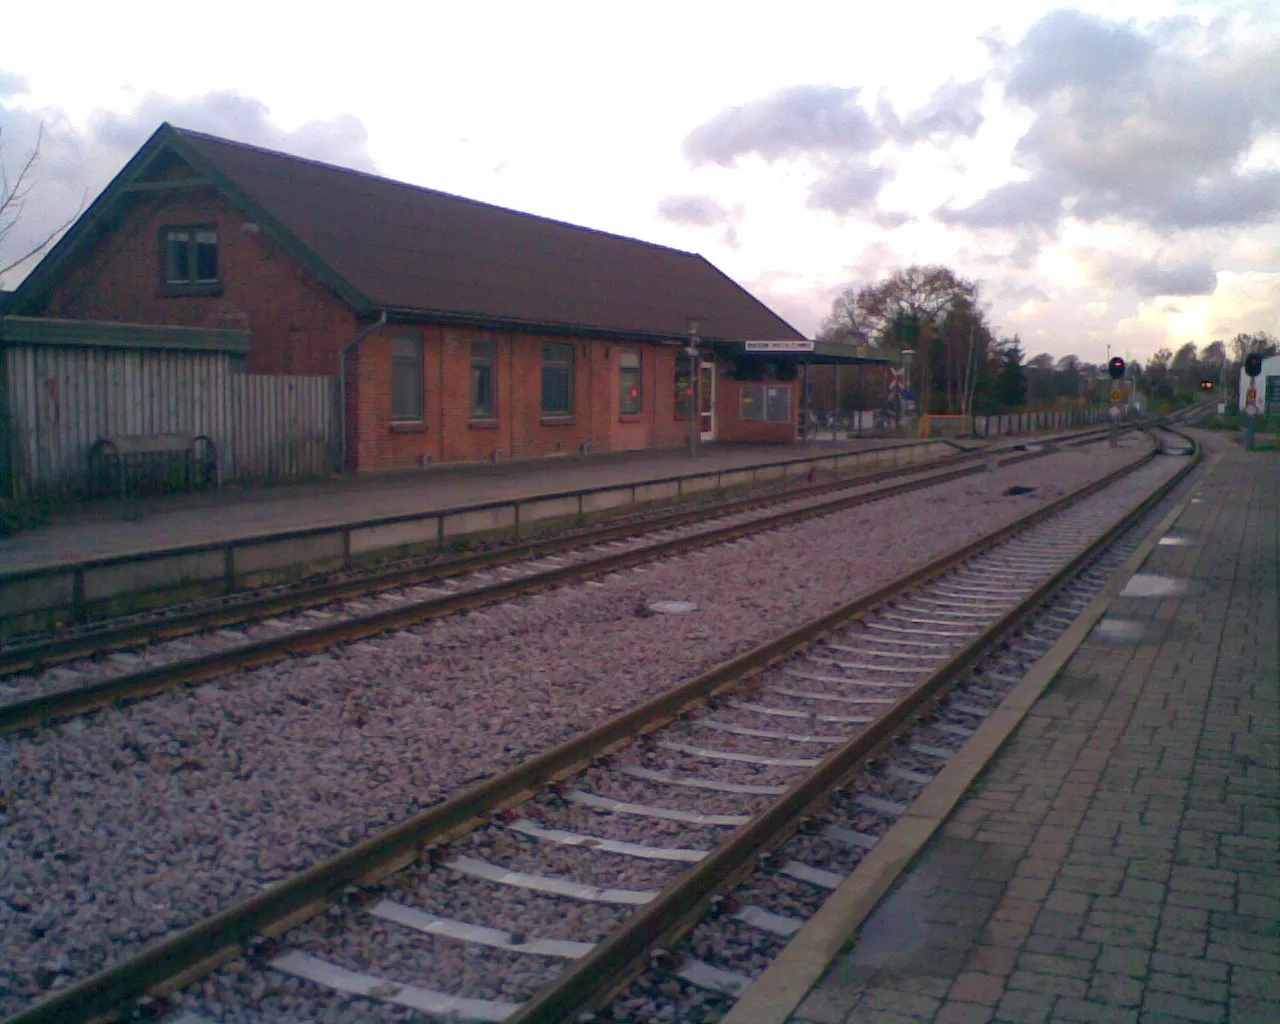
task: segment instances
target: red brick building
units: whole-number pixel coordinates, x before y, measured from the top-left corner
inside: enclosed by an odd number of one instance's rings
[[[345,394],[345,469],[366,470],[598,450],[678,447],[688,436],[695,402],[700,433],[707,440],[794,441],[800,414],[795,356],[748,353],[748,340],[803,343],[801,334],[698,255],[571,225],[164,125],[156,132],[12,297],[11,312],[28,316],[249,330],[253,342],[244,368],[252,373],[341,375]],[[694,318],[703,359],[690,386],[690,362],[683,350]]]

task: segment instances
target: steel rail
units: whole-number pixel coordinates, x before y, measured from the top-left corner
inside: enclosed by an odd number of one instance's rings
[[[791,490],[775,491],[727,501],[706,504],[638,522],[616,523],[560,536],[530,539],[496,549],[431,562],[380,570],[375,567],[355,578],[322,581],[285,592],[252,597],[227,605],[178,612],[156,620],[103,625],[69,636],[42,637],[29,642],[17,641],[0,650],[0,676],[158,640],[172,639],[205,629],[218,628],[398,588],[409,587],[496,567],[518,560],[535,559],[568,550],[675,527],[712,515],[729,515],[785,501],[866,484],[973,459],[973,453],[958,453],[910,467],[902,467]]]
[[[993,648],[1015,632],[1026,616],[1076,575],[1187,477],[1201,460],[1201,450],[1194,440],[1183,436],[1191,446],[1191,461],[1114,525],[941,666],[874,719],[863,731],[825,756],[811,772],[788,789],[779,800],[736,831],[704,859],[677,877],[654,899],[506,1019],[508,1024],[565,1024],[583,1012],[602,1008],[669,946],[703,919],[713,907],[713,900],[754,871],[762,860],[781,847],[807,818],[819,811],[833,792],[849,784],[864,763],[942,696],[956,677],[979,662]],[[1101,488],[1092,485],[1049,506],[1055,511]],[[1006,538],[1029,524],[1024,519],[1000,531]],[[829,625],[811,631],[810,640],[829,629]],[[993,537],[982,542],[984,548],[1000,542]]]
[[[668,723],[681,714],[802,649],[822,635],[951,570],[986,550],[1097,492],[1157,458],[1156,447],[1141,458],[879,588],[674,687],[596,727],[473,786],[350,848],[79,982],[6,1019],[2,1024],[74,1024],[96,1020],[150,995],[163,994],[204,975],[250,948],[260,936],[275,936],[323,911],[353,886],[368,885],[420,859],[424,854],[485,824],[496,813],[525,801],[546,785],[586,768],[595,760]],[[563,995],[582,1005],[595,997],[583,988],[587,975],[574,967]],[[625,941],[606,940],[605,947],[631,964],[641,939],[634,933]],[[675,912],[665,890],[659,902],[669,916]],[[539,1013],[551,1013],[546,998],[538,998]],[[672,933],[668,923],[661,934],[664,939]],[[716,854],[714,863],[723,864],[725,855]]]
[[[962,452],[914,465],[858,475],[792,490],[775,490],[726,501],[704,503],[655,518],[603,526],[559,536],[529,540],[492,550],[434,562],[366,572],[352,578],[322,581],[283,593],[274,593],[143,621],[112,624],[109,620],[99,626],[62,635],[24,641],[19,638],[0,647],[0,676],[46,667],[79,658],[120,650],[149,642],[174,639],[203,630],[224,627],[303,610],[328,603],[426,583],[623,538],[635,537],[696,522],[709,516],[731,515],[789,501],[839,491],[1015,451],[1018,445],[991,450]],[[1083,445],[1097,439],[1103,432],[1093,429],[1046,439],[1045,444]],[[1005,460],[1006,465],[1045,454],[1037,451]]]
[[[230,649],[104,679],[81,686],[0,704],[0,734],[31,728],[113,704],[139,700],[177,687],[198,685],[234,671],[257,668],[291,657],[314,653],[390,631],[610,573],[636,565],[927,488],[984,471],[983,465],[934,472],[923,478],[764,517],[544,571],[468,591],[415,602],[236,646]],[[1035,451],[1004,460],[1004,467],[1045,454]]]

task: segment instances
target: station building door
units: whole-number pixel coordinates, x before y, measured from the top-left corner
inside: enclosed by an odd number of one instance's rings
[[[699,398],[699,429],[701,441],[713,441],[716,436],[715,408],[716,367],[713,360],[705,360],[700,363]]]

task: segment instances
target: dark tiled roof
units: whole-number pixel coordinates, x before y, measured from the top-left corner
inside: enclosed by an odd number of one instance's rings
[[[724,339],[799,339],[801,334],[700,256],[184,130],[170,128],[201,157],[303,243],[319,260],[370,300],[372,306],[552,325],[558,324],[669,336],[684,335],[689,316],[700,316],[703,336]]]

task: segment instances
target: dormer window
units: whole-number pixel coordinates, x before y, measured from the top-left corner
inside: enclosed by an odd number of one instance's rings
[[[216,228],[212,226],[167,227],[162,233],[162,254],[164,282],[167,289],[174,292],[207,291],[215,288],[219,285],[218,240]]]

